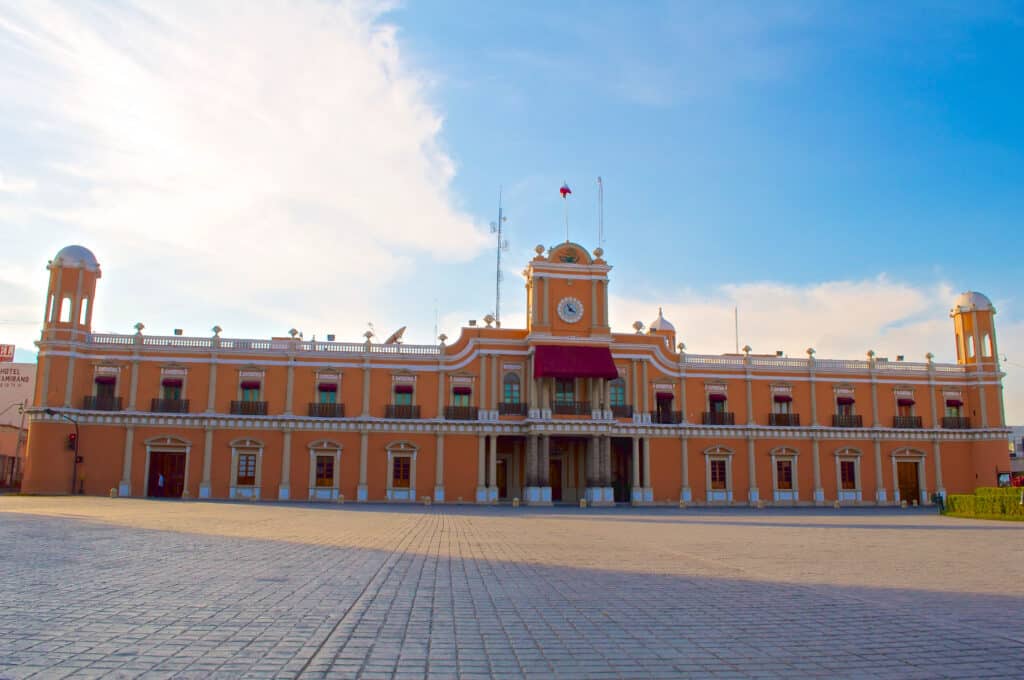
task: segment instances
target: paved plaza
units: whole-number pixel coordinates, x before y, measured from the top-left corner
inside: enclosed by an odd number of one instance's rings
[[[525,508],[454,506],[323,506],[0,496],[0,678],[113,677],[619,678],[666,677],[1024,677],[1024,524],[947,519],[925,510],[730,510]]]

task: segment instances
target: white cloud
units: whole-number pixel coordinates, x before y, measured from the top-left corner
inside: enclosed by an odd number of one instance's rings
[[[104,288],[99,320],[146,317],[149,327],[180,325],[181,317],[163,320],[163,309],[207,306],[225,328],[245,326],[266,318],[359,334],[368,310],[394,293],[387,289],[430,260],[461,261],[474,257],[486,243],[484,234],[449,193],[456,166],[439,140],[443,119],[428,100],[427,77],[405,63],[394,28],[385,23],[386,3],[285,2],[149,3],[6,3],[0,0],[0,101],[0,147],[11,148],[2,137],[11,129],[25,151],[4,161],[36,177],[31,203],[0,210],[0,227],[22,229],[13,247],[35,257],[41,239],[50,253],[73,240],[93,248],[108,274],[115,267],[125,275],[117,288]],[[0,191],[25,191],[30,185],[12,176],[0,182]],[[24,231],[26,213],[48,230]],[[129,274],[140,278],[133,291],[122,285]],[[336,321],[340,312],[357,321]]]
[[[7,193],[14,194],[27,193],[32,191],[36,188],[36,183],[30,179],[14,177],[0,173],[0,193]]]
[[[647,325],[656,318],[659,303],[664,309],[664,315],[677,328],[677,341],[685,342],[689,353],[719,354],[734,351],[734,307],[739,307],[739,347],[749,344],[755,353],[769,354],[781,349],[789,356],[803,357],[807,347],[814,347],[818,358],[863,358],[870,348],[894,361],[900,353],[909,361],[925,361],[925,353],[934,352],[937,361],[955,362],[954,335],[948,313],[956,292],[944,283],[916,287],[880,276],[871,280],[822,282],[803,286],[764,282],[727,286],[706,293],[682,288],[653,301],[614,295],[610,301],[610,318],[615,332],[631,332],[632,321],[639,320]],[[1010,359],[1003,367],[1008,374],[1004,383],[1007,420],[1012,423],[1024,423],[1024,322],[999,323],[1004,314],[996,314],[996,325],[1000,353]]]

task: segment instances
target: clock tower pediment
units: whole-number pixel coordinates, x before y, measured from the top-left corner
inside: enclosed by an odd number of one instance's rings
[[[536,255],[525,270],[528,310],[527,326],[530,333],[546,336],[570,336],[575,337],[608,336],[609,328],[607,316],[608,274],[611,268],[602,258],[603,252],[599,247],[592,253],[579,244],[567,241],[547,249],[537,245]]]

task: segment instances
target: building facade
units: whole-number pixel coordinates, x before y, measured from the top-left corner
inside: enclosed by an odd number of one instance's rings
[[[27,439],[27,421],[25,409],[33,403],[34,393],[34,380],[36,365],[28,363],[16,363],[0,359],[0,489],[16,489],[20,486],[24,465],[25,446]],[[13,346],[8,345],[11,351],[10,357],[13,358]]]
[[[864,360],[835,360],[755,354],[689,355],[661,313],[646,331],[638,321],[632,333],[613,333],[608,322],[609,272],[602,250],[567,242],[548,249],[540,246],[526,268],[527,327],[468,326],[452,344],[422,345],[309,341],[293,336],[266,340],[222,338],[217,327],[209,337],[150,336],[139,323],[134,334],[93,334],[91,320],[101,273],[94,254],[79,246],[66,247],[51,261],[23,490],[30,493],[69,493],[73,488],[87,494],[285,500],[492,502],[521,498],[524,502],[661,503],[791,505],[929,503],[932,493],[965,492],[996,482],[996,471],[1009,465],[993,307],[981,293],[963,293],[951,311],[958,363],[888,361],[869,352]]]

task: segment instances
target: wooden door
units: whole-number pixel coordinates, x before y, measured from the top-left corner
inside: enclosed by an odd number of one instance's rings
[[[147,496],[153,497],[180,498],[183,494],[185,482],[185,454],[181,452],[167,452],[155,451],[150,453],[149,478],[147,482]],[[161,486],[161,475],[164,480]]]
[[[905,500],[909,504],[913,504],[914,500],[920,502],[919,492],[918,471],[918,467],[919,463],[914,461],[897,461],[897,468],[898,486],[901,500]]]
[[[549,481],[551,489],[551,501],[556,502],[562,500],[562,459],[553,459],[549,461]]]
[[[496,483],[498,490],[498,495],[499,499],[504,499],[508,497],[507,480],[507,459],[500,459],[496,461]]]

